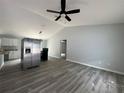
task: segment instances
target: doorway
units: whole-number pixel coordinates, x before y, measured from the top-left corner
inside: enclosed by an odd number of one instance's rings
[[[61,40],[60,43],[60,56],[62,59],[66,59],[67,53],[66,49],[67,51],[67,40]]]

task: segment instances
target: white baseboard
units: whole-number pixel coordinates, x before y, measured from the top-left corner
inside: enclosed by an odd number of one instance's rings
[[[84,63],[81,62],[68,59],[65,59],[70,62],[76,63],[87,66],[99,69],[110,72],[115,73],[122,75],[124,75],[124,73],[122,72],[116,71],[109,69],[96,66]]]
[[[51,57],[59,59],[61,57],[53,56],[48,56]]]

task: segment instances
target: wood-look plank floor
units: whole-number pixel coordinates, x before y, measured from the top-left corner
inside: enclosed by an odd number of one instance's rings
[[[25,71],[21,71],[19,61],[12,62],[17,64],[12,64],[8,63],[0,72],[0,93],[124,93],[124,76],[113,73],[108,72],[101,70],[89,67],[74,63],[70,62],[63,61],[63,60],[52,59],[47,62],[42,62],[40,66],[40,67],[32,69],[27,70]]]

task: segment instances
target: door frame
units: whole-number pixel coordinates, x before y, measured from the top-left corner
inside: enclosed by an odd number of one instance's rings
[[[66,60],[67,58],[67,39],[62,39],[64,40],[60,40],[60,59],[61,58]],[[62,44],[61,46],[62,42],[61,44],[62,41],[65,41],[65,56],[66,57],[62,58],[61,54],[62,52]]]

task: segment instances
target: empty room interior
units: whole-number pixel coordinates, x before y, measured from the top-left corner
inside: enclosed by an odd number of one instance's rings
[[[124,0],[0,0],[0,93],[124,93]]]

